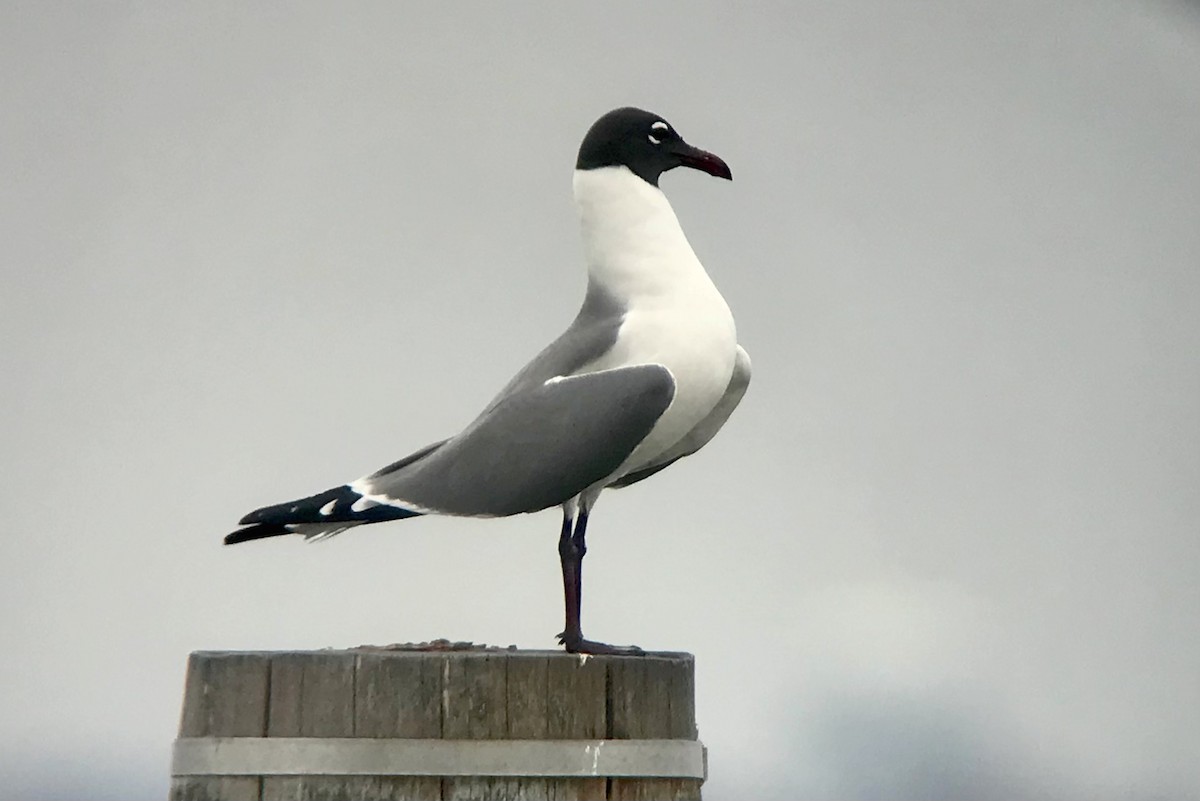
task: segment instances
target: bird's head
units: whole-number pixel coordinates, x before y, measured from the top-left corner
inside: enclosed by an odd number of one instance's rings
[[[591,127],[582,142],[575,167],[582,170],[613,166],[624,166],[650,184],[656,186],[662,173],[680,166],[694,168],[714,176],[732,180],[731,170],[722,159],[711,153],[692,146],[683,140],[672,126],[660,116],[637,108],[627,107],[613,110],[600,117]]]

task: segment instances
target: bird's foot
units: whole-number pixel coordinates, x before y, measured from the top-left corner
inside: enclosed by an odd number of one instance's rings
[[[628,656],[642,656],[646,653],[640,647],[632,645],[628,646],[617,646],[609,644],[585,639],[580,634],[570,635],[564,632],[557,635],[558,642],[564,646],[567,652],[575,654]]]

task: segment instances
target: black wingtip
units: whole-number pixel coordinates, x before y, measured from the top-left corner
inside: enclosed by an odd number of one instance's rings
[[[265,507],[252,511],[241,518],[238,522],[238,526],[246,526],[261,522],[261,518],[265,512],[276,510],[279,507],[274,506],[270,507]]]
[[[232,545],[254,540],[284,535],[291,533],[286,527],[280,524],[258,524],[232,532],[224,538],[224,545]]]

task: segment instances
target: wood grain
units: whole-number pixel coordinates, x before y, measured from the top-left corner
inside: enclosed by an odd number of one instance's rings
[[[222,736],[266,736],[266,704],[269,676],[269,657],[261,653],[196,652],[189,657],[179,733],[181,737]],[[253,777],[218,777],[176,777],[172,779],[169,797],[172,801],[261,801],[261,780]]]
[[[340,737],[495,740],[696,738],[693,658],[687,654],[654,654],[643,657],[579,657],[558,652],[503,650],[428,651],[369,650],[255,653],[196,652],[189,660],[180,737]],[[328,799],[379,799],[383,801],[504,799],[528,801],[580,801],[584,799],[700,799],[699,779],[620,778],[318,776],[189,776],[172,779],[172,801],[324,801]]]

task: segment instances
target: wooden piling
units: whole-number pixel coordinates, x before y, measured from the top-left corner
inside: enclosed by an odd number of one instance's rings
[[[490,649],[430,650],[406,648],[302,652],[195,652],[189,659],[182,715],[172,768],[171,801],[266,801],[342,799],[424,800],[513,799],[699,799],[706,765],[694,718],[694,659],[689,653],[659,653],[636,657],[582,657],[559,652]]]

